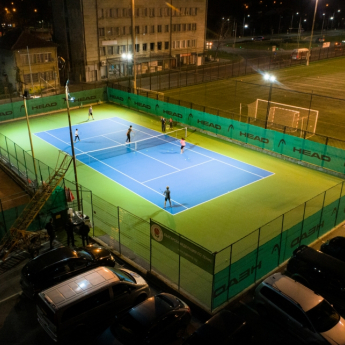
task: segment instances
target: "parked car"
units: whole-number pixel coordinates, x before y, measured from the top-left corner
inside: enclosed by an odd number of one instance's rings
[[[291,59],[296,60],[307,59],[307,57],[309,53],[309,49],[307,48],[298,48],[300,49],[295,49],[293,50],[291,55]]]
[[[253,37],[252,40],[255,41],[260,41],[264,40],[264,37],[262,36],[255,36],[257,37]]]
[[[327,241],[326,243],[322,244],[320,250],[324,253],[329,255],[335,258],[345,262],[345,237],[343,237],[339,236]]]
[[[191,319],[191,311],[187,304],[178,298],[168,293],[161,293],[146,300],[140,304],[132,308],[121,317],[111,326],[100,335],[96,342],[97,345],[127,345],[154,344],[161,345],[174,339],[175,336],[179,337],[182,336]]]
[[[345,263],[335,258],[307,246],[303,245],[294,250],[292,257],[287,264],[287,272],[292,278],[297,280],[311,289],[324,297],[338,309],[338,310],[345,309]]]
[[[32,299],[36,297],[38,292],[90,269],[100,266],[106,266],[115,267],[115,259],[109,250],[97,245],[87,245],[89,246],[73,249],[66,247],[60,247],[49,251],[36,257],[27,263],[23,268],[21,272],[21,278],[20,283],[24,294]]]
[[[38,320],[41,326],[54,341],[59,342],[59,341],[79,339],[102,328],[103,329],[111,324],[115,319],[118,314],[135,305],[140,303],[148,297],[150,293],[150,289],[147,283],[141,276],[136,273],[126,269],[118,269],[110,267],[98,267],[65,281],[39,293],[37,297],[37,312]]]
[[[182,345],[206,345],[215,344],[220,345],[251,344],[251,335],[252,333],[246,321],[241,317],[227,310],[223,310],[216,314],[200,327],[189,337],[185,341]]]
[[[298,282],[280,273],[277,273],[265,279],[256,289],[254,299],[258,310],[260,314],[270,317],[273,321],[279,324],[303,343],[310,344],[340,344],[345,345],[345,321],[329,303],[324,298]]]
[[[341,51],[343,47],[342,46],[342,42],[335,42],[334,45],[334,49],[337,50]]]

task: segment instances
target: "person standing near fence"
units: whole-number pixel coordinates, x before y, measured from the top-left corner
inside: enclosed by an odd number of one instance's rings
[[[86,216],[83,223],[80,228],[80,234],[82,237],[82,243],[84,247],[85,245],[85,241],[87,245],[89,244],[89,240],[88,236],[91,226],[90,220],[88,216]]]
[[[161,120],[162,132],[165,132],[165,127],[166,121],[164,117],[161,117]]]
[[[90,106],[88,114],[88,122],[90,119],[90,117],[92,117],[92,121],[93,119],[94,121],[93,114],[92,106]]]
[[[78,137],[79,140],[80,141],[78,129],[76,129],[75,134],[75,139],[74,141],[75,143]]]
[[[73,247],[75,246],[74,233],[74,225],[72,219],[73,218],[69,218],[66,224],[67,242],[68,247],[70,244],[71,243]]]
[[[180,141],[181,147],[181,155],[184,151],[184,149],[186,145],[185,139],[183,138],[182,137]]]
[[[56,236],[55,234],[55,230],[53,222],[53,218],[50,218],[49,222],[46,225],[46,229],[50,239],[50,249],[53,249],[53,242]]]
[[[173,129],[173,121],[171,117],[169,120],[170,129]]]
[[[170,191],[169,186],[167,186],[165,192],[164,190],[163,195],[165,195],[164,209],[165,207],[166,209],[166,203],[168,199],[170,206],[171,208],[172,206],[170,198]]]
[[[131,124],[127,132],[127,136],[126,143],[127,141],[130,142],[130,137],[132,130],[132,126]]]

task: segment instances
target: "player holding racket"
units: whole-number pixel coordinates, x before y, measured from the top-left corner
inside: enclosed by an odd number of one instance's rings
[[[167,186],[165,192],[164,190],[163,195],[165,195],[164,209],[166,206],[167,199],[168,201],[169,199],[170,207],[172,207],[170,197],[170,191],[169,186]]]
[[[132,126],[131,124],[127,132],[127,136],[126,143],[127,141],[130,142],[130,137],[132,130]]]
[[[184,149],[186,145],[185,139],[182,137],[180,141],[181,147],[181,155],[184,151]]]

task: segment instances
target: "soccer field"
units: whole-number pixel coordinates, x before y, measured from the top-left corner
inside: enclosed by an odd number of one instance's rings
[[[218,165],[207,167],[207,174],[195,173],[190,177],[193,184],[188,191],[189,184],[183,184],[183,195],[191,193],[193,198],[205,191],[212,191],[212,185],[222,173],[224,181],[219,181],[221,185],[230,180],[243,187],[217,191],[217,198],[210,198],[202,202],[195,202],[195,206],[174,215],[162,209],[165,197],[161,196],[161,206],[147,200],[130,186],[117,181],[116,176],[111,178],[86,164],[78,165],[78,175],[80,184],[90,189],[95,195],[140,217],[147,220],[151,218],[173,229],[213,252],[218,251],[248,234],[277,217],[341,182],[339,178],[307,168],[200,133],[195,132],[188,135],[187,143],[196,150],[208,150],[224,157],[224,162],[235,161],[255,169],[272,173],[268,178],[259,179],[253,183],[242,183],[243,175],[228,169],[220,171]],[[97,132],[101,126],[104,133],[104,120],[114,118],[122,119],[124,123],[154,131],[160,132],[160,122],[153,117],[111,104],[105,104],[94,107],[95,121],[92,121],[92,131]],[[30,119],[31,131],[35,133],[50,132],[60,128],[58,138],[68,137],[67,128],[68,124],[66,112],[49,115]],[[1,132],[26,150],[30,149],[25,119],[17,122],[1,124]],[[35,135],[33,141],[36,157],[52,167],[55,166],[58,146]],[[87,108],[71,110],[73,128],[84,126],[87,122]],[[138,161],[135,168],[139,171],[146,169],[148,162]],[[179,198],[179,187],[177,178],[176,189],[172,189],[172,198]],[[73,171],[71,167],[66,178],[73,181]],[[165,163],[169,164],[169,155],[164,155]],[[112,132],[111,123],[106,130]],[[81,143],[85,140],[81,134]]]
[[[313,62],[310,66],[301,65],[290,68],[272,71],[271,74],[275,75],[277,82],[273,85],[271,101],[292,106],[310,109],[319,111],[319,115],[316,128],[316,133],[345,140],[345,119],[342,112],[345,107],[345,57]],[[261,73],[232,79],[228,79],[192,86],[169,90],[165,92],[166,96],[185,101],[187,107],[191,103],[233,112],[239,114],[248,115],[247,106],[259,99],[268,100],[270,86],[263,78]]]

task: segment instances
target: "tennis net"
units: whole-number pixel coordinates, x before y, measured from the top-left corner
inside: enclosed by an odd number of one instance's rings
[[[187,137],[187,128],[183,128],[177,130],[148,138],[128,143],[97,150],[90,151],[78,154],[76,154],[76,159],[85,164],[89,164],[94,162],[101,161],[121,155],[134,152],[143,150],[160,145],[173,142],[177,143],[179,139]]]

